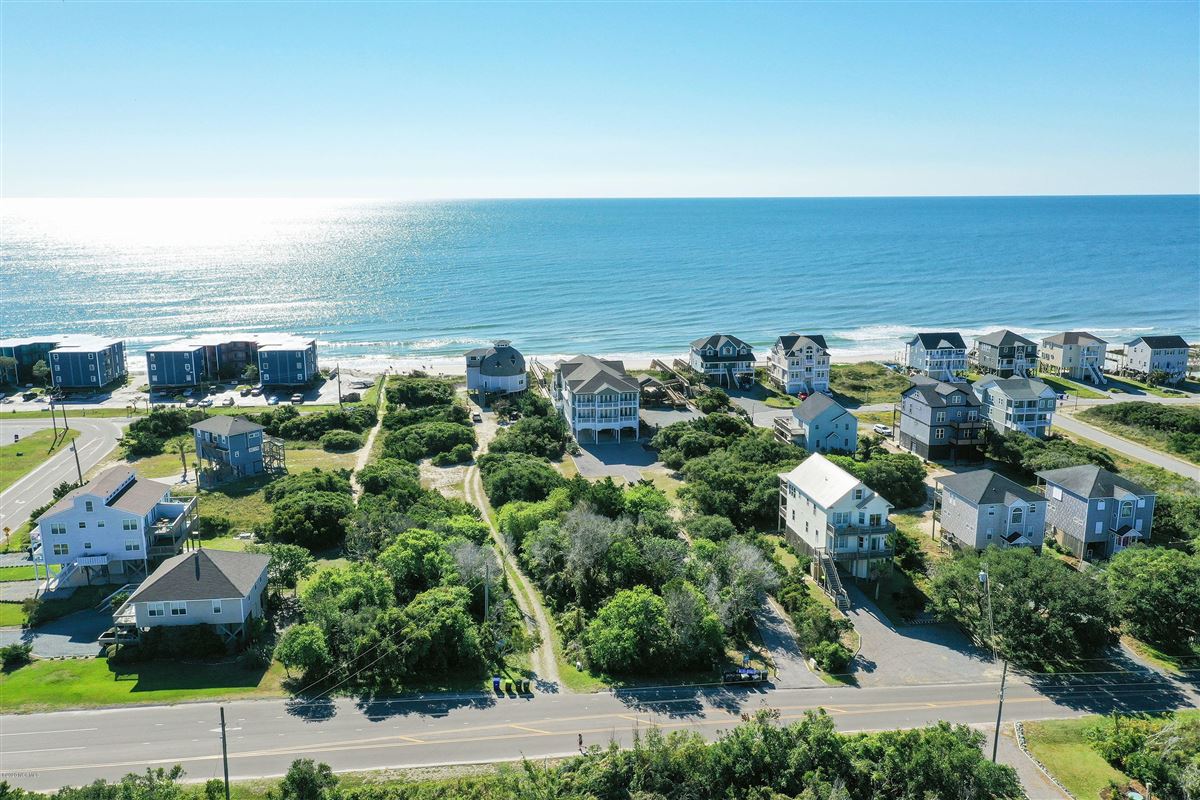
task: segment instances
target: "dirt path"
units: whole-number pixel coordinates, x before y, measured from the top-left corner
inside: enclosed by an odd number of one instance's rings
[[[357,472],[366,466],[370,458],[376,439],[382,428],[384,413],[386,406],[386,383],[388,375],[386,369],[383,374],[379,376],[380,388],[376,407],[378,419],[375,425],[369,433],[363,446],[357,455],[350,480],[354,499],[357,503],[363,491],[357,480]]]
[[[524,618],[535,625],[540,642],[531,655],[531,661],[537,687],[544,692],[563,692],[567,688],[560,678],[554,653],[552,630],[537,590],[521,570],[515,558],[497,529],[484,493],[480,474],[477,466],[472,464],[467,472],[464,484],[465,499],[478,507],[490,529],[508,576],[513,583],[513,597]],[[485,423],[476,428],[479,444],[478,455],[485,453],[497,430],[492,414],[485,414]]]

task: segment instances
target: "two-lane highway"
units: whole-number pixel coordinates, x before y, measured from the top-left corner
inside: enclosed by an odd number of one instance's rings
[[[585,744],[630,743],[637,730],[653,726],[666,730],[695,730],[709,739],[741,722],[741,716],[765,707],[776,709],[784,722],[797,719],[810,709],[824,708],[843,731],[914,727],[943,719],[957,723],[985,724],[995,720],[997,686],[994,682],[862,689],[842,688],[759,690],[742,688],[678,689],[623,693],[540,695],[530,698],[473,695],[372,702],[343,699],[308,704],[279,701],[247,701],[226,703],[231,778],[240,779],[281,775],[295,758],[311,757],[328,763],[337,771],[459,764],[561,756],[575,753],[580,734]],[[218,706],[212,703],[190,704],[8,716],[0,721],[0,779],[28,789],[50,789],[158,766],[182,765],[193,781],[221,775]],[[1028,678],[1011,681],[1004,710],[1006,720],[1025,720],[1134,709],[1153,710],[1195,706],[1199,698],[1191,689],[1151,673],[1080,676],[1035,687]]]

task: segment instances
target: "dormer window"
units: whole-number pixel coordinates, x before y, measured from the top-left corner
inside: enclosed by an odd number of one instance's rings
[[[854,500],[861,500],[864,495],[864,489],[860,488],[855,488],[853,494]]]

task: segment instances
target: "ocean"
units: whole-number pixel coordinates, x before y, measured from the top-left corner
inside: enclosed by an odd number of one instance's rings
[[[968,338],[1002,326],[1034,335],[1082,328],[1115,342],[1143,332],[1171,332],[1200,341],[1200,196],[1142,197],[567,200],[404,202],[317,200],[189,200],[53,199],[0,200],[0,337],[68,332],[123,336],[131,353],[181,336],[227,331],[283,331],[316,336],[323,364],[401,358],[440,360],[498,338],[507,338],[527,354],[587,353],[636,357],[685,352],[689,341],[712,332],[731,333],[764,348],[788,330],[826,335],[836,360],[896,356],[905,335],[921,330],[958,330]]]

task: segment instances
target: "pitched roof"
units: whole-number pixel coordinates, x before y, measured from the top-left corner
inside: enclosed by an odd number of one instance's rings
[[[861,484],[858,479],[829,460],[819,453],[814,453],[790,472],[780,474],[800,488],[820,506],[827,508],[836,503]],[[864,496],[864,502],[870,499],[873,493],[868,489]]]
[[[840,413],[846,413],[846,409],[827,395],[818,392],[809,395],[806,399],[793,409],[792,414],[796,419],[806,422],[811,422],[830,409],[835,409]]]
[[[105,470],[83,486],[75,489],[62,497],[42,515],[47,517],[72,507],[76,499],[83,496],[98,497],[107,506],[144,516],[149,513],[169,490],[167,484],[147,479],[139,479],[135,472],[127,467],[116,465]]]
[[[980,469],[940,478],[936,481],[955,495],[975,505],[994,504],[1001,503],[1009,505],[1016,501],[1029,503],[1041,501],[1045,501],[1045,497],[1005,477],[987,469]]]
[[[982,343],[997,347],[1011,347],[1017,345],[1036,346],[1035,342],[1008,329],[1001,329],[984,335],[976,339],[977,344]]]
[[[497,377],[508,377],[524,374],[526,370],[525,361],[521,353],[507,340],[497,340],[491,348],[479,348],[466,352],[466,358],[474,357],[478,359],[478,367],[482,375]]]
[[[1136,345],[1139,341],[1144,343],[1152,349],[1169,349],[1188,348],[1189,344],[1181,336],[1175,335],[1152,335],[1150,336],[1140,336],[1126,343],[1130,346]]]
[[[608,388],[623,392],[639,392],[639,383],[626,373],[621,360],[604,360],[588,355],[579,355],[571,359],[561,360],[555,364],[564,381],[573,393],[594,393],[604,388]]]
[[[1013,377],[1009,378],[1000,378],[994,375],[989,375],[975,381],[973,385],[976,389],[984,389],[994,386],[1010,398],[1014,400],[1034,400],[1042,398],[1045,392],[1049,391],[1056,396],[1055,392],[1048,385],[1037,379]]]
[[[777,338],[776,344],[787,356],[797,351],[801,351],[810,345],[821,350],[828,350],[824,336],[812,334],[804,335],[793,332]]]
[[[270,559],[267,555],[232,551],[201,549],[168,558],[147,578],[129,598],[129,602],[149,602],[246,598],[267,567]]]
[[[1081,345],[1088,346],[1096,344],[1107,344],[1107,342],[1087,332],[1064,332],[1043,338],[1043,342],[1049,342],[1061,345]]]
[[[691,344],[692,349],[701,350],[710,347],[719,352],[720,347],[726,344],[730,345],[737,349],[745,348],[752,353],[752,348],[749,344],[737,337],[718,333],[695,340]]]
[[[920,397],[927,406],[934,407],[948,407],[952,405],[960,407],[980,406],[980,401],[970,389],[968,384],[959,383],[955,384],[937,380],[918,375],[910,376],[911,385],[900,394],[905,397]],[[951,404],[949,398],[956,393],[961,393],[965,399],[963,403]]]
[[[244,433],[264,430],[263,426],[253,422],[241,416],[223,415],[214,415],[188,426],[192,429],[223,436],[229,436]]]
[[[1048,483],[1054,484],[1082,497],[1091,498],[1105,498],[1114,497],[1114,490],[1120,488],[1139,496],[1152,496],[1153,492],[1126,478],[1091,464],[1037,472],[1036,475]]]
[[[956,332],[932,332],[930,333],[918,333],[907,343],[912,344],[919,340],[925,350],[929,350],[953,348],[958,349],[966,349],[965,343],[960,334]]]

